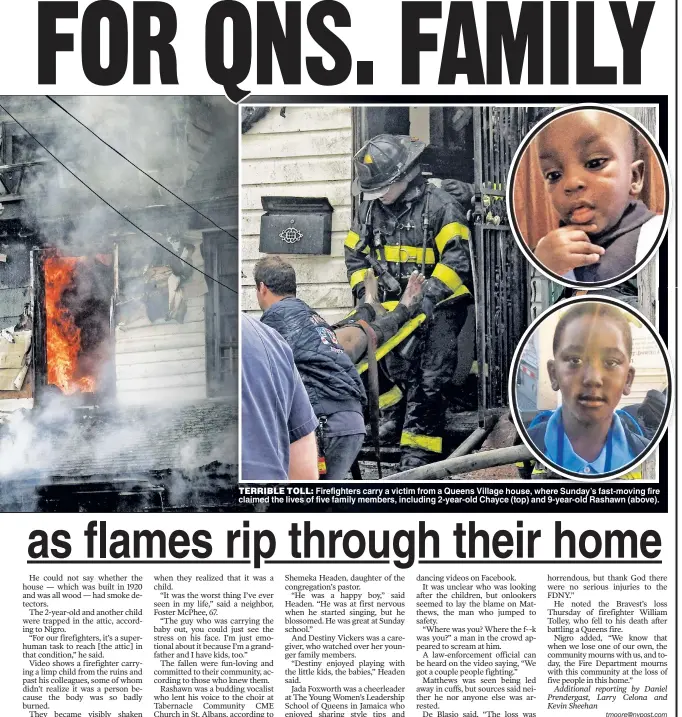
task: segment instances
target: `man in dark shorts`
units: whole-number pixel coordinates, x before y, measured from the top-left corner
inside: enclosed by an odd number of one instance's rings
[[[295,365],[291,349],[278,333],[243,313],[242,318],[242,405],[241,409],[242,431],[242,480],[313,480],[318,478],[317,451],[315,432],[318,423]]]

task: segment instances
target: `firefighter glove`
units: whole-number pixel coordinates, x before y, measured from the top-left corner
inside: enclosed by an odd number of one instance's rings
[[[433,301],[427,297],[423,297],[421,305],[421,310],[426,316],[427,320],[432,320],[435,308]]]

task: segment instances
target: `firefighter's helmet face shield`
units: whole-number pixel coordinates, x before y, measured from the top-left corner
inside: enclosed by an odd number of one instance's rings
[[[395,185],[390,185],[377,190],[365,192],[361,190],[363,200],[366,201],[383,198]]]
[[[383,192],[379,199],[384,205],[390,205],[397,201],[407,189],[409,181],[405,178],[394,183]]]

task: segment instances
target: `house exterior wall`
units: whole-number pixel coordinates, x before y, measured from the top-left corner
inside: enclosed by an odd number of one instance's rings
[[[145,315],[127,324],[117,325],[115,333],[116,399],[118,403],[128,405],[189,402],[207,398],[205,305],[207,289],[206,279],[196,270],[190,280],[183,285],[183,291],[187,304],[187,312],[183,323],[161,319],[151,323]],[[184,236],[185,241],[192,243],[195,248],[190,262],[203,272],[204,264],[201,249],[201,233]]]
[[[274,107],[241,138],[241,196],[242,308],[250,313],[258,314],[253,281],[253,268],[259,257],[260,218],[264,212],[261,202],[261,196],[327,197],[334,208],[332,216],[332,244],[330,256],[286,255],[296,267],[299,297],[332,322],[345,316],[352,307],[352,297],[347,281],[344,259],[343,243],[351,223],[351,189],[353,142],[352,109],[348,107],[286,107],[282,117],[279,108]]]
[[[31,300],[30,259],[31,237],[15,238],[13,234],[0,226],[0,254],[5,257],[5,261],[0,261],[0,331],[15,326],[24,312],[25,307]],[[21,391],[0,391],[0,412],[33,407],[32,396],[33,392],[32,371],[29,369]],[[4,370],[0,368],[0,373]]]

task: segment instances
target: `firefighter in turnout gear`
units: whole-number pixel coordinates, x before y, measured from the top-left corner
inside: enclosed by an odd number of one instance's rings
[[[400,431],[402,412],[394,407],[388,421],[384,420],[383,434],[394,420],[395,435],[401,437],[401,471],[442,459],[445,409],[454,387],[468,376],[474,355],[474,325],[472,273],[469,243],[470,236],[464,209],[450,194],[426,182],[418,160],[426,145],[422,142],[399,135],[379,135],[368,142],[354,157],[355,181],[353,190],[362,195],[357,216],[345,242],[345,260],[349,282],[356,300],[363,301],[364,279],[371,267],[379,279],[380,301],[399,300],[413,271],[417,270],[426,276],[421,307],[428,318],[412,339],[385,359],[390,377],[402,388],[404,417]]]

